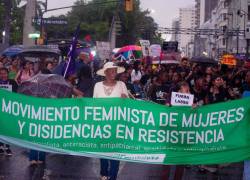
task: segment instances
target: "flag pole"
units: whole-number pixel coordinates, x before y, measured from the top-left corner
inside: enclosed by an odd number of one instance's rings
[[[79,23],[72,39],[72,42],[70,46],[70,49],[67,55],[68,59],[67,65],[65,70],[64,73],[63,77],[65,78],[68,72],[69,67],[71,62],[72,62],[74,57],[72,56],[74,56],[74,52],[76,48],[77,41],[79,34],[80,28],[80,24],[82,23]]]

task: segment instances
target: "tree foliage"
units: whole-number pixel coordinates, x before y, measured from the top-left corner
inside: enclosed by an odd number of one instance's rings
[[[117,4],[121,1],[114,2],[114,0],[93,0],[88,2],[81,0],[77,0],[74,5],[76,5],[72,9],[66,16],[68,23],[67,31],[63,30],[60,34],[66,37],[70,35],[72,36],[78,23],[81,22],[80,38],[83,38],[87,35],[91,35],[93,41],[109,41],[109,34],[112,21],[114,15],[120,19],[122,28],[121,29],[120,36],[117,36],[117,46],[122,46],[128,44],[132,44],[137,43],[139,39],[149,39],[153,43],[159,42],[161,40],[160,36],[156,32],[157,28],[157,24],[154,22],[153,18],[149,16],[149,10],[143,11],[140,7],[140,0],[135,0],[134,10],[131,12],[125,12],[123,4]],[[52,27],[48,27],[48,38],[52,35],[54,30]],[[64,32],[68,32],[67,34]]]
[[[117,0],[92,0],[87,2],[84,0],[78,0],[73,4],[75,5],[68,14],[59,16],[54,18],[66,19],[68,21],[68,25],[46,25],[47,35],[47,39],[71,39],[79,22],[81,22],[80,35],[81,40],[87,35],[91,35],[92,41],[109,41],[109,34],[112,21],[114,15],[120,19],[122,28],[119,36],[117,36],[117,46],[121,46],[129,44],[135,44],[141,39],[149,39],[153,43],[159,42],[161,40],[160,35],[156,33],[157,25],[150,15],[148,10],[142,10],[140,7],[140,0],[134,0],[134,10],[131,12],[125,12],[124,5],[119,3],[123,1]],[[22,40],[23,19],[25,11],[25,6],[19,7],[20,0],[11,0],[12,6],[10,16],[11,16],[10,33],[10,44],[20,44]],[[4,15],[6,10],[3,3],[0,3],[0,30],[4,30]],[[45,5],[43,1],[37,1],[36,12],[36,16],[40,17]],[[39,32],[40,27],[36,26],[36,27]]]
[[[18,6],[21,1],[22,0],[10,0],[6,1],[2,1],[0,4],[0,15],[1,13],[0,21],[0,25],[1,35],[5,28],[6,29],[10,31],[5,33],[11,33],[9,34],[10,38],[10,44],[20,44],[22,40],[22,35],[23,19],[23,12],[24,14],[23,8],[18,7]],[[4,21],[9,18],[9,22]],[[2,39],[4,37],[1,37],[1,41]]]
[[[11,5],[11,9],[10,10],[7,8],[5,7],[9,7],[4,2],[0,3],[0,15],[1,13],[0,22],[0,27],[1,33],[4,29],[4,25],[6,26],[4,22],[5,18],[6,20],[6,16],[10,16],[10,23],[6,25],[9,26],[10,26],[10,45],[18,44],[22,44],[23,26],[23,22],[24,18],[25,10],[26,5],[22,6],[20,6],[21,0],[7,0],[6,2],[10,3]],[[46,7],[45,6],[45,3],[41,1],[37,1],[36,8],[36,16],[40,16],[41,14],[42,8]]]

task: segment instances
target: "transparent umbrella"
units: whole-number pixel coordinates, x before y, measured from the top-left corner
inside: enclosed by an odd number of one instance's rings
[[[71,97],[73,91],[73,87],[68,83],[67,83],[63,77],[58,75],[52,74],[38,74],[26,81],[25,81],[19,86],[18,91],[20,93],[24,94],[38,97],[55,98],[62,98]]]

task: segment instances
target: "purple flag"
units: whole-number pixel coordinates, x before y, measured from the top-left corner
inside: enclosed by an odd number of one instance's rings
[[[68,59],[66,63],[66,67],[63,74],[64,74],[64,79],[67,75],[71,75],[75,73],[75,68],[76,70],[75,63],[75,56],[74,56],[78,40],[78,38],[80,30],[80,23],[79,23],[72,39],[72,43],[71,43],[69,51],[67,55],[67,59]]]

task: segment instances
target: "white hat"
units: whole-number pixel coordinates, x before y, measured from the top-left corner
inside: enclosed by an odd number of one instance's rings
[[[105,76],[105,72],[107,69],[116,68],[117,68],[117,73],[120,74],[118,73],[123,73],[125,70],[125,68],[117,66],[112,62],[108,62],[104,64],[103,68],[97,71],[97,74],[101,76]]]

